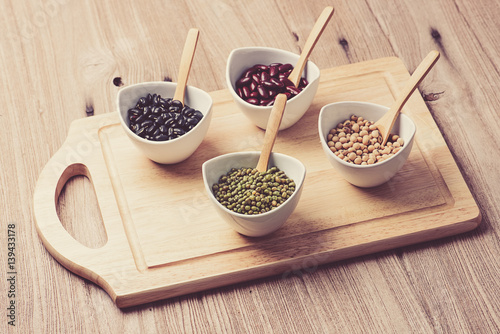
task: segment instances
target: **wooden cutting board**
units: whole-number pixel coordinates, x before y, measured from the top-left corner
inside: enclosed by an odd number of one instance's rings
[[[417,123],[416,140],[407,163],[391,181],[379,187],[368,189],[357,188],[343,180],[331,167],[321,148],[317,128],[319,110],[327,103],[350,100],[373,102],[389,106],[410,75],[400,59],[391,57],[323,70],[318,92],[308,112],[297,124],[279,134],[274,150],[299,158],[308,169],[300,204],[281,229],[269,236],[258,238],[245,237],[235,232],[218,217],[204,190],[201,172],[202,162],[228,152],[261,150],[264,132],[251,124],[235,106],[227,90],[212,92],[214,113],[210,129],[203,143],[189,159],[177,165],[164,166],[149,161],[129,141],[119,123],[117,112],[74,121],[71,125],[67,140],[46,165],[39,178],[34,195],[34,213],[38,232],[45,247],[67,269],[100,285],[121,308],[267,276],[289,273],[300,268],[313,268],[317,265],[456,234],[474,229],[481,221],[480,213],[445,142],[418,91],[411,97],[403,111]],[[108,240],[102,248],[94,249],[85,247],[70,236],[61,224],[56,211],[58,197],[67,180],[76,175],[88,176],[94,186]]]

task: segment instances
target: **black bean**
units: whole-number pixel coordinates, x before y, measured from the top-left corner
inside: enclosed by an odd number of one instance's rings
[[[181,110],[184,107],[181,101],[177,100],[172,100],[172,105],[180,108]]]
[[[154,94],[152,100],[152,104],[154,105],[158,105],[161,97],[156,94]]]
[[[145,121],[140,124],[140,127],[148,127],[152,125],[153,123],[153,121],[148,119],[148,120]]]
[[[177,121],[173,118],[169,118],[165,123],[164,125],[168,128],[170,128],[174,126],[175,126],[176,122]]]
[[[169,112],[173,112],[178,113],[180,112],[181,108],[172,104],[169,108]]]
[[[141,97],[138,101],[136,106],[138,107],[136,108],[144,108],[142,107],[146,106],[147,103],[145,98],[143,97]]]
[[[155,142],[156,141],[165,141],[169,139],[167,135],[163,134],[160,134],[154,137]]]
[[[181,136],[190,130],[202,119],[203,115],[201,112],[170,98],[163,98],[158,94],[147,94],[146,96],[139,98],[134,107],[128,110],[127,114],[129,123],[129,129],[141,137],[149,140],[162,141],[177,138]]]
[[[192,117],[197,118],[199,120],[201,120],[203,118],[203,114],[199,111],[197,110],[194,111],[196,112],[194,112]]]
[[[191,117],[186,119],[186,125],[190,126],[194,126],[198,124],[199,120],[197,118]]]
[[[182,128],[174,128],[173,130],[173,134],[179,136],[180,136],[186,133]]]

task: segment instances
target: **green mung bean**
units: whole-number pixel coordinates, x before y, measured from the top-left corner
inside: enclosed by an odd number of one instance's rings
[[[254,168],[248,168],[232,169],[226,174],[220,177],[218,182],[211,187],[214,195],[219,202],[228,209],[241,214],[252,215],[268,212],[278,207],[288,199],[294,193],[296,185],[294,181],[287,177],[285,173],[276,167],[273,167],[264,172],[259,172]]]

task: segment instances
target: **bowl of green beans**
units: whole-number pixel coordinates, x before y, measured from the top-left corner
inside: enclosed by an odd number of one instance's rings
[[[219,156],[205,162],[202,166],[202,171],[205,188],[210,199],[219,215],[235,230],[239,233],[248,236],[255,237],[267,235],[277,230],[285,223],[296,207],[300,198],[306,173],[306,169],[302,162],[290,156],[278,153],[271,153],[268,170],[264,172],[259,172],[255,169],[261,152],[237,152]]]

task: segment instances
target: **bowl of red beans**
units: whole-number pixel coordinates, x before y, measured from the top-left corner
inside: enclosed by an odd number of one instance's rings
[[[246,117],[258,127],[266,130],[267,124],[276,95],[282,93],[287,95],[287,103],[279,130],[284,130],[294,125],[308,110],[318,89],[320,74],[319,68],[312,62],[308,60],[299,83],[296,87],[288,78],[299,58],[298,54],[284,50],[267,47],[244,47],[233,50],[228,57],[226,69],[226,79],[229,90],[236,104]]]

